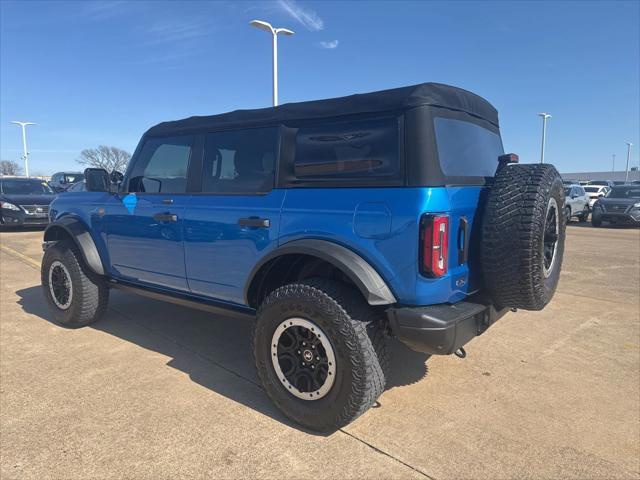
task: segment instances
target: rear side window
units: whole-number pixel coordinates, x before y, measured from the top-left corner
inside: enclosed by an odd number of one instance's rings
[[[437,150],[441,169],[445,176],[460,177],[470,176],[477,177],[494,177],[498,165],[498,157],[504,153],[501,139],[499,135],[477,124],[461,120],[441,117],[435,117],[434,124]]]
[[[295,145],[294,175],[299,179],[306,180],[339,179],[370,179],[396,177],[400,174],[399,145],[399,121],[396,117],[345,121],[329,121],[318,125],[301,127],[297,130]]]
[[[206,136],[203,167],[202,188],[202,193],[237,194],[265,193],[273,189],[275,178],[275,169],[279,144],[279,127],[259,128],[211,133]]]
[[[146,141],[139,156],[134,165],[130,177],[128,191],[133,192],[158,193],[185,193],[187,185],[187,173],[192,151],[193,137],[183,137],[151,138]]]

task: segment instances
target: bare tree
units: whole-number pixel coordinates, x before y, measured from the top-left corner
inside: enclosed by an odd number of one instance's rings
[[[0,163],[0,173],[4,175],[18,175],[21,173],[22,169],[17,162],[13,161],[6,160],[2,160]]]
[[[125,170],[128,163],[131,157],[131,154],[119,148],[111,146],[100,145],[98,148],[92,149],[85,149],[81,151],[80,158],[76,161],[81,165],[86,167],[103,168],[109,172],[116,170],[121,172]]]

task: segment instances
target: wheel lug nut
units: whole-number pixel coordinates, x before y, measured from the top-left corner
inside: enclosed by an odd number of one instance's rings
[[[311,365],[311,368],[313,369],[316,367],[313,365]]]
[[[298,352],[296,353],[301,354],[301,351],[299,350],[296,351]]]

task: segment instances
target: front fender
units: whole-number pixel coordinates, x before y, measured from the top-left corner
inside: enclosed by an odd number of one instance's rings
[[[72,239],[80,252],[85,263],[91,271],[99,275],[105,275],[105,270],[99,252],[87,226],[80,219],[70,216],[65,216],[58,219],[47,227],[44,233],[44,242],[58,241],[64,238],[68,237]]]

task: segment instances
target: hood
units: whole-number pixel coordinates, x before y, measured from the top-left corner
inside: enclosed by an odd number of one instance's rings
[[[48,205],[56,198],[55,194],[28,195],[12,194],[7,194],[1,193],[0,198],[9,202],[18,205]]]

